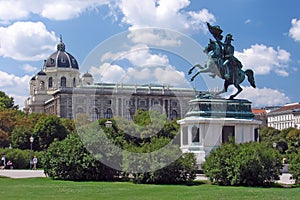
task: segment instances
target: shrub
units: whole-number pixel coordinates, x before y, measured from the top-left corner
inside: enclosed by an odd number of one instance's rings
[[[202,167],[205,175],[209,177],[212,182],[221,185],[236,185],[259,186],[264,186],[269,185],[280,178],[279,177],[281,166],[280,158],[279,153],[264,143],[255,143],[235,144],[232,143],[223,145],[217,149],[212,151],[210,155],[206,160]]]
[[[123,170],[129,173],[132,169],[133,182],[138,183],[144,183],[167,184],[176,184],[189,183],[193,181],[196,175],[196,161],[193,153],[183,154],[177,145],[168,144],[170,141],[170,139],[162,137],[160,138],[152,138],[150,143],[143,144],[139,147],[133,144],[126,146],[128,152],[125,152],[123,156]]]
[[[294,156],[291,156],[289,164],[289,173],[291,173],[293,177],[296,181],[296,183],[299,183],[300,181],[300,152],[297,152],[299,153],[292,155]]]
[[[12,149],[6,148],[4,149],[0,149],[0,155],[5,154],[6,159],[6,163],[8,160],[12,161],[14,169],[29,169],[30,167],[30,155],[36,155],[39,160],[42,157],[40,152],[30,152],[30,150]],[[37,168],[41,168],[41,162],[38,162]]]
[[[87,150],[83,145],[79,137],[74,134],[69,134],[67,138],[62,141],[54,141],[45,153],[42,160],[44,168],[45,173],[50,177],[54,179],[73,180],[81,181],[86,180],[113,180],[116,174],[116,171],[107,167],[94,158]]]

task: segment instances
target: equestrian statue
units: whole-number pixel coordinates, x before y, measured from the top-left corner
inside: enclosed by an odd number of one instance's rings
[[[225,80],[223,90],[220,91],[214,94],[216,96],[221,94],[227,92],[229,85],[234,85],[238,91],[234,94],[229,97],[229,99],[233,99],[243,90],[240,85],[244,80],[246,75],[251,86],[254,88],[256,87],[254,77],[254,72],[250,69],[243,71],[242,69],[243,65],[234,55],[234,48],[231,42],[233,39],[231,34],[226,35],[224,43],[222,41],[223,37],[222,34],[223,30],[218,26],[212,26],[207,22],[208,29],[215,39],[215,41],[210,39],[208,44],[203,51],[209,56],[204,66],[197,64],[189,69],[188,74],[191,75],[193,71],[196,67],[200,69],[192,76],[191,81],[193,81],[198,74],[203,73],[210,73],[211,78],[215,78],[217,76]]]

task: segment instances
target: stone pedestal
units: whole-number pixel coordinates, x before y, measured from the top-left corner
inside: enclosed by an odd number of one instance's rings
[[[184,118],[178,121],[180,125],[181,137],[181,148],[183,152],[191,152],[195,154],[199,168],[209,154],[211,150],[216,148],[233,139],[236,143],[243,143],[253,141],[258,141],[258,128],[262,121],[255,120],[251,110],[251,102],[244,100],[228,100],[220,98],[205,99],[201,98],[197,98],[189,102],[189,109]]]

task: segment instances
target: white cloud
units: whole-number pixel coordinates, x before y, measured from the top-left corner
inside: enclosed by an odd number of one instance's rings
[[[166,46],[180,46],[181,42],[179,38],[180,37],[177,33],[169,31],[165,29],[156,29],[156,30],[149,28],[142,28],[144,29],[139,29],[133,30],[128,34],[128,38],[133,42],[136,43],[140,43],[150,45],[163,47]]]
[[[286,94],[282,92],[275,89],[267,88],[266,87],[262,88],[243,87],[243,91],[237,96],[237,98],[242,99],[247,99],[251,101],[252,101],[252,106],[255,107],[273,106],[286,104],[286,103],[290,102],[290,100],[286,95]],[[230,93],[232,92],[227,92]]]
[[[190,86],[190,84],[185,78],[185,74],[184,72],[175,70],[173,67],[169,66],[165,68],[156,68],[154,72],[154,75],[158,83],[168,84],[173,86],[188,87]]]
[[[152,75],[153,75],[152,70],[153,69],[148,68],[138,69],[130,67],[129,69],[128,67],[127,74],[128,80],[131,80],[132,83],[146,83],[155,82]]]
[[[89,70],[91,74],[93,74],[95,81],[96,82],[100,82],[115,83],[122,82],[122,81],[124,78],[126,73],[124,69],[121,67],[117,65],[112,65],[109,63],[103,63],[101,66],[97,67],[94,66]]]
[[[129,61],[135,66],[144,67],[153,67],[161,65],[165,66],[168,65],[169,61],[167,56],[165,55],[159,54],[155,54],[150,52],[150,48],[146,45],[141,44],[139,45],[133,46],[126,56],[125,54],[124,57],[125,58]]]
[[[21,19],[29,17],[28,16],[30,11],[25,9],[25,5],[24,2],[20,1],[0,1],[0,21],[2,21],[2,23],[8,23],[8,21],[13,20]]]
[[[91,9],[97,9],[98,6],[110,4],[108,0],[90,0],[86,1],[80,0],[45,0],[41,1],[31,0],[18,0],[14,1],[6,0],[2,0],[0,3],[0,21],[6,23],[13,20],[17,20],[24,19],[28,18],[31,14],[36,14],[49,19],[58,20],[66,20],[74,18],[80,16],[80,14],[87,11]]]
[[[51,53],[55,50],[55,46],[57,42],[57,39],[53,31],[49,32],[46,27],[42,22],[17,22],[7,27],[0,27],[0,36],[1,34],[0,43],[0,56],[12,58],[16,60],[37,61],[46,58]]]
[[[246,19],[244,23],[247,24],[251,23],[253,21],[251,19],[247,19],[247,21]]]
[[[37,67],[33,67],[33,66],[29,64],[25,64],[22,66],[21,67],[25,72],[30,73],[35,72],[39,69]]]
[[[133,46],[127,51],[123,51],[115,53],[109,52],[105,53],[100,59],[103,63],[105,61],[110,62],[123,60],[127,60],[133,65],[139,67],[152,67],[161,66],[161,65],[165,66],[169,64],[169,61],[167,56],[162,54],[156,54],[152,53],[148,45],[142,44],[138,44],[134,46]]]
[[[5,73],[7,72],[0,71],[0,90],[4,92],[9,96],[10,96],[14,97],[15,103],[15,105],[19,105],[20,108],[23,108],[25,99],[28,97],[29,91],[29,82],[31,77],[27,75],[26,75],[22,77],[14,76],[16,75]]]
[[[272,47],[268,47],[264,45],[260,44],[254,44],[256,45],[252,45],[249,49],[244,49],[243,52],[235,52],[235,56],[242,62],[245,69],[250,68],[254,70],[256,74],[264,75],[267,74],[271,73],[272,71],[276,73],[281,76],[287,76],[289,75],[287,71],[288,65],[287,65],[290,60],[290,53],[287,51],[279,48],[275,49]]]
[[[40,12],[41,16],[51,19],[58,20],[66,20],[78,17],[80,14],[90,9],[96,9],[98,6],[103,5],[108,3],[108,1],[102,0],[90,0],[86,1],[78,0],[73,0],[71,1],[65,0],[63,1],[55,1],[57,2],[50,1],[44,4],[43,8]]]
[[[157,0],[143,1],[143,3],[139,0],[120,0],[118,6],[123,15],[122,22],[130,25],[130,30],[148,27],[168,28],[169,29],[176,30],[180,32],[190,33],[201,29],[206,32],[206,22],[215,22],[216,20],[214,16],[205,9],[196,12],[192,11],[187,11],[185,10],[190,3],[190,0],[178,0],[174,1],[166,0]]]
[[[124,69],[118,65],[112,65],[108,63],[105,63],[98,67],[92,66],[89,71],[94,77],[96,82],[120,83],[140,84],[151,83],[156,83],[175,86],[188,87],[190,86],[188,81],[185,79],[184,72],[178,71],[173,67],[169,65],[168,66],[144,67],[131,67]]]
[[[295,17],[291,22],[292,26],[289,31],[289,36],[292,38],[296,41],[300,42],[300,18],[298,21]]]

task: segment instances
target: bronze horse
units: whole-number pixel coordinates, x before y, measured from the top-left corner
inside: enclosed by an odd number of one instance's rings
[[[189,76],[196,67],[200,69],[192,76],[191,81],[193,81],[198,74],[203,73],[211,73],[210,76],[214,78],[216,76],[217,76],[225,80],[223,90],[220,91],[215,94],[218,95],[227,92],[229,85],[233,85],[236,87],[238,91],[234,94],[229,97],[229,99],[233,99],[243,90],[240,85],[244,80],[246,75],[250,84],[253,88],[256,88],[254,77],[254,72],[250,69],[243,71],[240,67],[235,64],[231,66],[230,75],[230,76],[227,80],[224,76],[224,69],[225,71],[223,64],[224,60],[222,54],[222,49],[220,45],[216,42],[211,40],[210,41],[207,47],[205,47],[204,52],[209,56],[206,62],[203,67],[199,64],[197,64],[190,68],[188,72]]]

